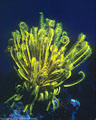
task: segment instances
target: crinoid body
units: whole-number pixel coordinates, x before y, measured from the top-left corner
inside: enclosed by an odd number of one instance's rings
[[[79,83],[80,82],[84,79],[85,75],[81,70],[79,73],[82,77],[80,80],[73,83],[68,84],[64,84],[64,83],[71,75],[72,70],[77,67],[83,62],[91,55],[92,51],[88,43],[85,39],[86,36],[82,33],[79,35],[78,40],[69,50],[68,45],[70,41],[70,40],[66,31],[63,31],[62,24],[60,23],[56,23],[55,25],[55,20],[48,19],[47,17],[45,20],[42,11],[40,14],[40,26],[38,27],[33,27],[29,29],[26,23],[24,22],[20,22],[19,26],[20,30],[16,30],[15,32],[12,32],[12,37],[9,41],[9,44],[7,49],[9,53],[15,64],[15,66],[14,67],[20,77],[21,84],[16,85],[16,94],[14,95],[6,101],[6,103],[12,100],[14,101],[12,105],[13,106],[16,102],[26,98],[26,94],[27,96],[27,100],[25,104],[25,107],[23,111],[24,113],[28,108],[30,112],[31,115],[32,113],[33,107],[35,107],[36,100],[37,101],[48,101],[48,105],[46,106],[46,110],[48,111],[51,104],[53,105],[53,110],[55,110],[55,105],[54,100],[57,100],[57,107],[59,107],[59,100],[55,97],[60,93],[61,87],[62,84],[65,87],[69,87]]]

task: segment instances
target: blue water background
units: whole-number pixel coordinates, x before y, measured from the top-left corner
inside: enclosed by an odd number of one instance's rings
[[[8,43],[8,40],[11,36],[11,32],[17,29],[18,28],[18,24],[22,21],[25,21],[30,27],[34,25],[37,26],[39,25],[39,17],[40,17],[39,13],[42,12],[44,13],[45,18],[47,17],[51,19],[55,19],[57,23],[58,22],[62,22],[64,30],[66,30],[69,34],[70,37],[72,41],[76,41],[79,34],[82,32],[86,34],[87,38],[86,38],[90,45],[92,46],[93,50],[94,51],[95,51],[96,45],[96,0],[0,0],[0,76],[3,76],[3,78],[10,74],[13,68],[11,62],[9,58],[5,52],[5,49]],[[80,94],[80,98],[78,94],[73,95],[76,97],[77,96],[85,105],[82,109],[82,104],[81,106],[82,112],[81,112],[83,117],[83,111],[87,117],[88,112],[89,113],[94,110],[95,103],[94,103],[96,87],[95,89],[94,85],[95,77],[95,72],[96,70],[94,66],[96,65],[94,62],[95,62],[95,58],[94,57],[95,55],[93,55],[91,59],[90,61],[90,59],[81,65],[80,68],[77,69],[78,71],[82,69],[86,74],[86,80],[78,86],[79,88]],[[85,90],[84,94],[82,94],[82,90],[83,91]],[[86,99],[83,99],[85,95],[86,95]],[[73,94],[75,89],[76,88],[73,88]],[[7,83],[4,84],[6,87],[9,85],[5,85]],[[86,89],[83,87],[86,86]],[[89,90],[88,91],[88,86],[89,88]],[[94,54],[95,54],[95,52],[93,52]],[[91,63],[92,65],[92,66],[90,65]],[[90,88],[89,85],[91,86]]]

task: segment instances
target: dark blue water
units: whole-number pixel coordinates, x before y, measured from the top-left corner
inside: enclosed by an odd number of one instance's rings
[[[18,25],[20,21],[24,21],[30,26],[35,25],[36,27],[39,23],[39,13],[42,11],[44,14],[45,18],[47,17],[51,19],[55,19],[57,21],[62,22],[63,26],[64,29],[68,32],[70,37],[73,41],[77,40],[78,35],[82,32],[86,34],[87,36],[87,40],[91,46],[93,50],[93,54],[92,55],[86,62],[81,65],[79,69],[83,69],[86,74],[86,78],[85,81],[76,87],[69,88],[68,92],[73,96],[71,97],[77,98],[79,99],[81,104],[80,109],[78,113],[78,120],[95,120],[92,118],[94,118],[96,111],[96,94],[95,96],[96,90],[96,80],[95,76],[96,70],[95,68],[96,64],[96,0],[0,0],[0,100],[2,101],[11,96],[14,91],[14,89],[15,83],[18,78],[15,74],[16,73],[12,72],[13,68],[10,60],[5,51],[5,49],[8,43],[8,40],[11,36],[11,32],[17,29]],[[60,120],[64,113],[59,111],[57,115],[58,115],[58,120],[60,116]],[[49,119],[55,120],[55,112],[54,115],[51,115],[52,118]],[[67,110],[66,114],[69,114]],[[69,113],[73,113],[71,112],[69,112]]]

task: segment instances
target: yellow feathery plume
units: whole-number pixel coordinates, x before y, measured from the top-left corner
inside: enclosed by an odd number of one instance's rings
[[[48,19],[47,17],[45,20],[42,12],[40,12],[40,27],[33,27],[29,29],[26,23],[24,22],[20,22],[19,26],[20,30],[16,30],[16,31],[12,33],[12,37],[9,41],[9,43],[13,43],[8,45],[8,51],[14,62],[16,66],[15,68],[22,82],[20,85],[17,85],[16,90],[16,94],[10,98],[5,102],[9,102],[10,100],[14,100],[13,104],[12,105],[13,107],[15,102],[26,98],[26,94],[29,94],[28,101],[25,102],[25,107],[23,111],[24,112],[26,112],[28,108],[29,109],[31,115],[36,101],[47,101],[49,102],[47,107],[46,108],[47,112],[49,110],[51,103],[53,106],[53,110],[55,110],[55,105],[54,100],[58,101],[57,102],[57,107],[59,107],[59,100],[55,97],[59,94],[61,89],[61,85],[64,85],[64,87],[69,87],[77,84],[84,80],[85,76],[85,74],[81,71],[78,73],[83,76],[80,80],[69,84],[64,84],[64,81],[70,78],[72,71],[82,63],[91,55],[92,51],[87,41],[85,40],[86,36],[82,33],[79,35],[78,40],[69,50],[68,46],[70,42],[70,39],[67,32],[63,30],[62,25],[61,23],[55,23],[55,20]]]

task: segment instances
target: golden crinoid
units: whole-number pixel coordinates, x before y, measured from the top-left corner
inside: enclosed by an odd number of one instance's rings
[[[80,80],[70,84],[64,84],[65,80],[67,80],[71,75],[72,70],[77,67],[83,62],[91,55],[92,51],[88,43],[85,39],[86,36],[82,33],[79,35],[78,40],[73,46],[69,49],[68,45],[70,41],[70,40],[66,31],[63,31],[61,23],[56,23],[55,25],[55,20],[48,19],[47,17],[45,20],[42,11],[40,14],[40,27],[33,27],[29,29],[26,23],[24,22],[20,22],[19,26],[20,30],[16,30],[15,32],[12,32],[12,38],[9,40],[8,51],[13,60],[15,64],[15,66],[14,67],[20,77],[21,84],[17,85],[16,88],[16,94],[14,95],[5,102],[7,102],[11,100],[13,100],[12,107],[15,103],[15,102],[26,98],[26,94],[27,96],[27,100],[23,111],[24,113],[28,109],[30,110],[30,114],[32,114],[33,107],[35,107],[36,100],[37,101],[48,101],[48,105],[46,106],[46,110],[48,111],[51,104],[53,105],[53,110],[55,110],[55,105],[54,100],[57,100],[57,107],[59,106],[59,102],[57,98],[55,97],[60,93],[61,85],[65,87],[69,87],[79,83],[80,82],[84,79],[85,75],[81,70],[79,73],[82,77]]]

